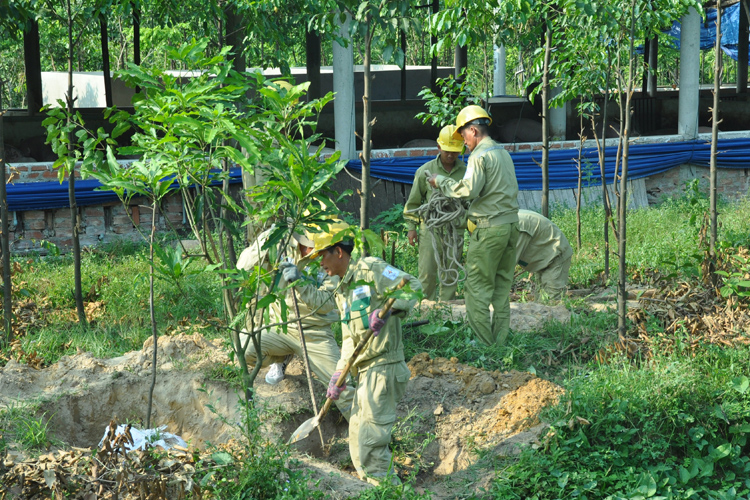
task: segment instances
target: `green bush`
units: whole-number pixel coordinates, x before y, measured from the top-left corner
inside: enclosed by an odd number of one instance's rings
[[[750,358],[747,352],[710,348],[696,357],[657,358],[638,368],[624,359],[569,380],[567,396],[545,416],[552,424],[540,450],[526,450],[518,462],[511,464],[495,482],[492,489],[495,498],[666,498],[740,498],[750,494],[750,462],[747,439],[750,429],[750,384],[745,374]]]

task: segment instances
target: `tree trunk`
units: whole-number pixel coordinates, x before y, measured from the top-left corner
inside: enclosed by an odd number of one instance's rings
[[[75,193],[75,164],[73,164],[68,173],[68,192],[72,230],[72,236],[74,263],[74,292],[76,307],[79,322],[83,327],[87,326],[87,322],[83,300],[81,269],[81,254],[79,233],[80,224]],[[70,127],[74,111],[73,84],[73,21],[70,0],[67,0],[68,28],[68,91],[66,97],[68,110],[67,117],[67,123]],[[68,134],[68,154],[70,158],[74,158],[74,134],[71,130]]]
[[[368,19],[365,35],[364,74],[363,113],[363,121],[362,150],[360,157],[362,164],[361,193],[360,194],[361,203],[360,214],[360,227],[366,230],[369,226],[369,200],[371,193],[370,164],[371,146],[371,130],[376,120],[370,119],[371,113],[370,97],[372,81],[371,70],[371,60],[372,28]]]
[[[141,47],[140,38],[141,12],[140,7],[136,1],[131,4],[133,9],[132,13],[133,19],[133,36],[134,64],[140,67],[141,61]]]
[[[308,92],[308,100],[313,100],[321,97],[321,38],[318,33],[305,29],[306,39],[306,61],[307,75],[310,85]]]
[[[431,57],[430,89],[433,94],[436,94],[438,91],[437,85],[438,71],[438,57],[436,53]],[[432,0],[432,14],[434,15],[439,12],[439,0]],[[438,41],[437,36],[431,35],[431,47],[435,47]]]
[[[548,26],[545,36],[545,48],[543,72],[542,93],[542,139],[543,143],[541,169],[542,169],[542,189],[541,212],[544,217],[549,217],[549,123],[549,69],[551,49],[551,30]]]
[[[602,109],[602,124],[601,138],[603,145],[598,148],[601,181],[603,190],[602,197],[602,201],[604,209],[603,239],[604,251],[604,280],[608,282],[610,274],[610,261],[609,223],[612,217],[612,211],[607,188],[606,175],[606,157],[605,153],[606,145],[606,136],[607,112],[609,97],[610,78],[611,74],[608,70],[606,80],[604,98]],[[608,59],[611,64],[611,53],[608,52]]]
[[[717,165],[718,143],[718,127],[721,121],[719,117],[720,92],[722,77],[722,58],[723,52],[721,48],[721,9],[717,6],[716,34],[714,75],[713,105],[712,112],[712,135],[710,161],[710,227],[709,250],[709,268],[708,270],[711,282],[715,286],[717,283],[717,277],[714,272],[716,268],[717,217]],[[740,16],[745,15],[741,11]]]
[[[158,334],[155,313],[155,303],[154,280],[155,269],[154,264],[154,247],[157,203],[154,199],[152,209],[151,231],[149,242],[149,261],[150,265],[149,274],[149,308],[152,333],[153,352],[152,359],[152,372],[151,383],[149,389],[146,417],[146,428],[151,429],[151,417],[153,402],[153,394],[156,382],[157,361]]]
[[[736,93],[741,94],[746,94],[748,81],[748,62],[749,43],[748,41],[750,29],[750,9],[748,5],[750,2],[747,0],[740,0],[738,51],[738,68]]]
[[[41,62],[39,32],[39,23],[35,20],[30,20],[23,35],[24,43],[24,56],[28,109],[28,113],[31,115],[38,113],[43,105],[42,85],[41,74]]]
[[[5,334],[0,345],[7,345],[13,340],[12,325],[12,276],[10,262],[8,205],[7,201],[6,178],[6,169],[4,143],[4,112],[0,99],[0,175],[2,178],[0,184],[0,225],[2,233],[0,235],[0,242],[2,253],[3,297],[4,325],[3,324]],[[0,79],[0,97],[3,93],[3,83]]]
[[[618,284],[618,334],[621,339],[625,338],[627,331],[627,266],[626,251],[627,235],[626,231],[627,213],[627,192],[629,149],[629,139],[631,128],[631,104],[634,85],[635,67],[634,35],[635,31],[635,0],[631,8],[631,23],[629,49],[629,64],[627,88],[627,94],[624,117],[625,121],[624,132],[621,136],[623,144],[622,153],[622,170],[620,180],[620,195],[618,207],[618,251],[619,255]]]
[[[102,65],[104,81],[105,100],[107,108],[113,106],[113,99],[111,78],[110,69],[108,35],[108,26],[105,14],[100,14],[100,31],[102,55]]]

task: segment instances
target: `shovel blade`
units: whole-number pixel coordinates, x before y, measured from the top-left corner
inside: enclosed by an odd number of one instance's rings
[[[288,441],[287,444],[290,445],[305,438],[309,436],[312,431],[319,425],[320,419],[317,415],[304,422],[293,432]]]

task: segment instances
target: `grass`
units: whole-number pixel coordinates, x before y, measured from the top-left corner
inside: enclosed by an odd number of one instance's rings
[[[58,445],[59,441],[54,438],[49,427],[49,419],[45,413],[37,417],[38,405],[23,403],[12,403],[0,409],[0,453],[6,453],[10,442],[24,450],[36,452],[46,449],[52,445]]]

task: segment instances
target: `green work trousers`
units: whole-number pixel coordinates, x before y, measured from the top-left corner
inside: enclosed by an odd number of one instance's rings
[[[334,372],[341,355],[340,349],[331,330],[305,328],[305,341],[311,370],[322,383],[327,386]],[[303,359],[303,352],[298,333],[290,330],[287,334],[274,330],[263,330],[261,337],[261,350],[263,354],[262,366],[267,366],[273,363],[281,363],[287,355],[294,354]],[[335,404],[348,421],[351,416],[354,391],[349,382],[347,389],[343,391]],[[249,341],[245,356],[248,365],[254,365],[257,360],[256,352],[251,340],[244,333],[240,335],[243,343]]]
[[[432,241],[433,239],[432,235],[425,225],[421,224],[419,230],[418,264],[419,276],[419,280],[422,285],[424,295],[427,300],[436,300],[439,281],[438,268],[435,252]],[[457,281],[454,285],[446,286],[440,285],[440,292],[439,297],[442,302],[454,299],[457,286]],[[463,242],[462,240],[460,246],[455,249],[455,254],[460,261],[463,250]],[[455,263],[451,263],[452,265],[448,267],[457,271],[458,267]],[[438,246],[439,251],[443,250],[441,241]],[[453,273],[450,273],[447,277],[453,280]]]
[[[548,298],[556,301],[562,299],[566,291],[569,277],[569,271],[571,263],[571,256],[564,257],[560,255],[550,262],[549,266],[535,273],[539,284],[539,292],[546,294]]]
[[[481,341],[488,345],[504,345],[509,332],[510,309],[509,296],[514,274],[516,258],[516,246],[519,233],[517,222],[484,228],[476,228],[470,237],[466,261],[467,278],[465,289],[465,298],[467,314],[470,326]],[[489,308],[491,303],[494,311],[491,318]]]
[[[379,483],[391,470],[392,461],[389,446],[392,430],[396,420],[396,406],[404,394],[411,375],[405,361],[395,363],[376,365],[359,372],[357,389],[354,400],[352,416],[349,421],[349,445],[352,461],[360,477],[374,483]],[[394,473],[393,482],[399,481]]]

